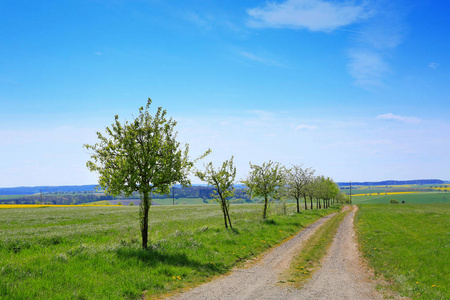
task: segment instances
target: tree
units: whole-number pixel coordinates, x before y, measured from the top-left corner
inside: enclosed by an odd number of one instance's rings
[[[310,208],[313,209],[313,199],[314,199],[316,195],[317,177],[313,176],[312,175],[307,185],[305,186],[304,191],[304,198],[308,197],[310,200]],[[318,209],[318,204],[317,207]]]
[[[339,192],[336,196],[336,200],[338,203],[345,204],[350,203],[350,199],[348,195],[343,192]]]
[[[287,170],[286,175],[286,182],[288,186],[288,196],[292,197],[292,198],[296,199],[297,205],[297,212],[300,212],[300,207],[299,200],[302,196],[304,199],[305,210],[307,210],[306,189],[307,185],[312,179],[313,174],[315,171],[314,169],[310,168],[303,169],[300,165],[293,165],[291,169]]]
[[[236,168],[233,164],[233,155],[230,160],[223,161],[222,168],[214,169],[212,162],[208,163],[205,167],[205,172],[197,171],[196,176],[210,185],[214,186],[215,190],[214,189],[213,199],[220,204],[223,213],[225,226],[226,230],[228,228],[228,224],[232,229],[232,223],[230,218],[229,213],[230,198],[234,196],[235,189],[233,187],[236,174]]]
[[[176,139],[176,133],[174,129],[176,121],[166,118],[166,111],[159,106],[155,115],[151,116],[149,110],[152,102],[149,98],[146,106],[139,109],[139,115],[131,122],[120,123],[118,115],[115,116],[115,121],[111,126],[106,128],[106,135],[97,132],[98,143],[91,145],[83,145],[86,149],[94,151],[91,155],[92,160],[87,162],[88,169],[99,173],[99,185],[106,194],[116,196],[122,194],[128,197],[134,192],[139,192],[141,200],[139,213],[142,242],[142,247],[147,250],[148,242],[148,219],[151,202],[151,193],[168,194],[171,185],[178,182],[184,186],[191,185],[188,175],[193,166],[194,162],[189,160],[188,153],[189,147],[186,143],[184,150]],[[199,158],[206,156],[210,152],[208,151]]]
[[[280,198],[280,193],[281,189],[285,184],[285,169],[280,163],[276,162],[269,161],[268,163],[263,163],[263,166],[254,165],[250,163],[251,170],[246,180],[240,181],[247,186],[247,191],[250,195],[251,198],[258,197],[263,197],[264,201],[263,212],[263,219],[266,219],[269,201],[269,198]]]
[[[339,188],[335,182],[329,177],[325,178],[324,177],[321,188],[323,189],[322,194],[321,194],[324,201],[324,208],[326,208],[330,207],[330,202],[339,192]]]

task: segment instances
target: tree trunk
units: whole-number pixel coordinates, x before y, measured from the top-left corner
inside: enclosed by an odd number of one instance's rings
[[[221,204],[224,217],[224,220],[225,228],[228,229],[227,221],[226,206],[226,205],[222,199],[221,200]]]
[[[228,220],[228,222],[231,229],[232,227],[232,225],[231,220],[229,214],[228,205],[227,207],[226,202],[225,200],[225,205],[226,213]]]
[[[266,219],[267,209],[268,204],[268,200],[267,196],[265,196],[264,203],[263,215],[263,219]]]
[[[300,197],[296,198],[297,202],[297,213],[299,213],[300,212],[299,207],[299,198]]]
[[[148,218],[149,214],[150,202],[151,201],[148,192],[144,192],[142,198],[141,196],[140,215],[140,222],[142,241],[142,245],[143,249],[147,249],[148,247]]]
[[[309,209],[307,207],[307,200],[305,195],[304,198],[305,210]]]
[[[311,209],[313,209],[313,200],[311,196],[310,197],[310,202],[311,206],[310,204]]]

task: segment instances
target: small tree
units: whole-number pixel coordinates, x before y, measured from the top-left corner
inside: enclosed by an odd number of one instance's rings
[[[176,140],[176,133],[174,129],[176,121],[166,118],[166,111],[159,107],[155,115],[151,116],[149,110],[152,101],[149,97],[146,107],[139,108],[139,115],[131,122],[120,123],[117,114],[115,118],[115,123],[106,128],[106,135],[97,132],[99,142],[93,145],[83,145],[86,149],[94,151],[91,155],[92,161],[87,162],[88,169],[99,173],[99,184],[106,194],[116,196],[122,193],[128,197],[134,192],[139,192],[141,200],[139,213],[142,242],[142,247],[147,250],[148,244],[148,220],[151,201],[151,193],[168,194],[170,187],[175,183],[179,183],[185,186],[191,185],[188,175],[194,163],[188,158],[188,144],[183,150]],[[210,152],[208,151],[200,157],[206,156]]]
[[[339,192],[336,196],[336,200],[338,203],[345,204],[350,203],[350,199],[348,195],[343,192]]]
[[[253,165],[250,163],[251,170],[246,180],[240,181],[247,186],[247,191],[250,195],[251,198],[256,197],[262,197],[264,205],[263,208],[263,219],[266,219],[267,216],[268,206],[270,198],[279,198],[280,189],[285,185],[285,170],[280,163],[276,162],[269,161],[268,163],[263,163],[263,166]]]
[[[228,224],[232,229],[232,223],[230,218],[229,213],[230,198],[234,196],[235,188],[233,187],[236,173],[236,168],[233,164],[233,155],[230,160],[227,160],[223,163],[221,168],[215,169],[214,168],[211,162],[205,165],[205,172],[197,171],[196,176],[210,185],[214,186],[215,190],[214,189],[213,199],[218,202],[223,212],[225,228],[228,228]]]
[[[305,210],[307,210],[306,191],[306,186],[312,179],[313,174],[315,171],[314,169],[310,168],[303,169],[300,165],[293,165],[291,169],[287,170],[286,175],[286,181],[288,192],[288,196],[292,197],[292,198],[296,199],[297,207],[297,212],[300,212],[300,206],[299,202],[302,197],[304,198],[304,202]]]

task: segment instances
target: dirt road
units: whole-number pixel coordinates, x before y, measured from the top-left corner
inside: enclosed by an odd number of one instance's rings
[[[175,296],[170,299],[305,299],[384,299],[381,295],[377,293],[360,263],[359,255],[354,238],[353,223],[356,208],[348,214],[340,226],[332,245],[321,267],[303,289],[299,289],[284,287],[279,284],[279,275],[288,268],[294,256],[301,248],[303,243],[323,224],[333,216],[331,215],[326,217],[307,227],[293,238],[269,252],[257,263],[248,268],[234,270],[231,274],[224,276],[184,293]]]
[[[337,232],[334,240],[322,264],[322,266],[313,276],[309,282],[297,294],[297,299],[332,299],[336,300],[343,299],[383,299],[383,296],[375,290],[374,283],[369,280],[369,275],[366,268],[362,265],[355,237],[355,233],[353,227],[354,217],[358,207],[355,204],[353,211],[348,214],[341,224]]]

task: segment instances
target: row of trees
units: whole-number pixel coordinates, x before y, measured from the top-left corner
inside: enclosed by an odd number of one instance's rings
[[[171,118],[167,120],[166,111],[159,107],[155,115],[151,115],[149,111],[152,102],[149,98],[146,106],[139,109],[139,115],[131,122],[126,121],[122,124],[116,114],[114,124],[106,128],[105,135],[97,131],[98,143],[83,146],[91,152],[91,160],[87,162],[88,170],[99,173],[99,184],[106,194],[114,196],[123,195],[130,197],[134,192],[138,192],[141,198],[139,211],[142,246],[146,250],[148,246],[148,222],[152,193],[163,194],[169,194],[170,188],[175,184],[180,184],[185,187],[191,185],[189,174],[194,172],[200,179],[215,187],[214,199],[218,202],[223,213],[225,227],[233,228],[229,212],[231,198],[235,191],[233,186],[235,181],[236,169],[233,163],[233,158],[222,163],[222,167],[215,169],[211,163],[205,165],[204,171],[195,170],[194,166],[196,161],[205,157],[212,151],[208,150],[197,159],[191,160],[188,154],[190,147],[186,144],[184,149],[176,139],[174,129],[176,122]],[[263,218],[267,217],[269,201],[273,199],[278,200],[293,196],[297,201],[297,211],[300,211],[300,196],[305,199],[305,208],[307,209],[306,198],[310,200],[310,208],[313,209],[313,199],[317,200],[316,208],[328,207],[331,200],[335,198],[339,191],[335,183],[330,179],[322,176],[314,177],[314,169],[303,169],[299,166],[293,166],[290,170],[275,162],[270,161],[259,166],[250,164],[251,171],[246,179],[241,182],[247,186],[247,191],[251,197],[259,197],[263,199]]]
[[[300,212],[300,201],[304,198],[304,209],[308,210],[308,200],[310,203],[309,209],[314,209],[314,200],[316,205],[316,209],[327,208],[335,202],[344,203],[348,201],[347,195],[341,193],[338,186],[331,178],[322,176],[314,176],[315,170],[311,168],[304,168],[299,165],[294,165],[289,169],[277,162],[269,161],[260,165],[250,164],[250,171],[246,179],[240,181],[247,186],[247,192],[252,198],[257,197],[262,199],[263,205],[262,218],[267,219],[269,204],[271,200],[275,200],[282,201],[288,199],[295,199],[297,212]],[[215,188],[215,195],[214,199],[219,203],[223,213],[225,228],[232,227],[229,212],[230,203],[235,191],[234,185],[236,173],[236,168],[233,164],[233,156],[231,159],[224,162],[221,167],[215,169],[211,163],[206,164],[204,171],[197,171],[196,174],[199,178]]]

